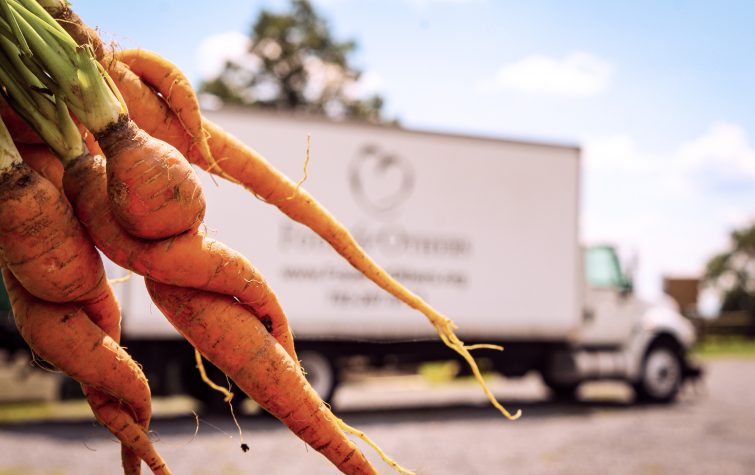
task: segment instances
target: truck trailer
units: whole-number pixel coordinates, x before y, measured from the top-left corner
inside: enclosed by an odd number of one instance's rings
[[[259,152],[294,181],[306,177],[302,185],[350,230],[361,246],[394,277],[458,324],[458,336],[467,343],[503,344],[505,351],[479,350],[474,356],[488,360],[496,371],[511,378],[536,371],[557,397],[572,397],[581,382],[611,378],[626,381],[635,387],[639,400],[672,402],[686,377],[700,372],[687,356],[695,337],[692,325],[668,302],[652,305],[638,298],[611,245],[582,246],[579,234],[580,196],[580,148],[573,145],[408,130],[401,127],[330,121],[308,116],[266,113],[227,107],[204,114]],[[246,255],[274,289],[288,317],[301,361],[316,391],[331,401],[344,371],[357,362],[362,367],[414,368],[425,362],[457,359],[457,354],[441,343],[429,321],[364,278],[317,235],[235,184],[199,171],[207,200],[204,232]],[[200,399],[208,410],[223,408],[223,397],[205,385],[197,375],[193,352],[151,302],[141,277],[134,276],[114,286],[123,310],[123,343],[143,367],[155,395],[188,394]],[[106,261],[110,278],[123,276],[127,272]]]

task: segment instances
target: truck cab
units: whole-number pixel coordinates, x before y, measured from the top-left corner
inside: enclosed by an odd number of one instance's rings
[[[675,398],[685,378],[699,374],[700,370],[686,357],[695,340],[694,326],[679,311],[678,307],[669,297],[653,305],[641,299],[635,294],[631,277],[622,269],[615,248],[609,245],[596,245],[583,249],[583,266],[584,276],[583,321],[567,347],[552,353],[542,372],[543,380],[558,397],[570,397],[583,381],[613,379],[626,381],[633,385],[640,401],[669,402]]]

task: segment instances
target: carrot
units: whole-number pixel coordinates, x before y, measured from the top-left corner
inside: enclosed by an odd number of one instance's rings
[[[189,81],[175,65],[155,53],[141,49],[129,49],[112,52],[114,59],[124,64],[147,84],[156,90],[161,92],[163,98],[169,105],[171,111],[175,114],[186,133],[191,139],[191,147],[196,147],[196,152],[207,160],[211,160],[211,155],[203,129],[199,104]]]
[[[367,474],[378,473],[362,453],[341,431],[336,418],[307,382],[296,363],[245,307],[228,296],[164,284],[145,278],[148,291],[158,307],[179,332],[209,360],[225,373],[248,395],[257,401],[266,410],[286,424],[292,432],[330,460],[344,474]]]
[[[24,289],[7,268],[3,267],[2,275],[10,297],[16,324],[22,336],[33,351],[82,384],[88,400],[98,420],[104,425],[121,441],[124,446],[145,461],[155,473],[166,474],[171,473],[162,458],[155,450],[146,431],[151,416],[149,387],[139,366],[116,342],[90,321],[86,314],[75,305],[47,303],[37,299]],[[137,474],[127,456],[128,470]]]
[[[31,145],[20,143],[15,144],[24,162],[37,172],[41,176],[51,183],[57,190],[62,190],[62,184],[64,172],[64,168],[61,162],[45,144],[37,144]]]
[[[53,302],[80,302],[103,327],[105,331],[117,338],[120,324],[120,311],[108,283],[100,257],[82,226],[73,214],[72,209],[59,190],[24,163],[21,163],[0,174],[0,251],[9,268],[29,292],[38,298]]]
[[[114,59],[113,55],[108,55],[102,63],[116,86],[121,93],[129,108],[131,117],[141,129],[150,135],[173,145],[186,156],[191,147],[191,138],[184,128],[179,119],[168,107],[163,99],[156,94],[154,90],[147,85],[123,63]],[[145,103],[144,107],[137,107],[138,103]]]
[[[123,120],[114,128],[104,133],[94,133],[108,160],[108,192],[115,217],[130,234],[147,239],[158,239],[194,230],[200,225],[204,217],[204,195],[197,176],[183,156],[173,147],[162,141],[156,140],[138,128],[133,121]]]
[[[294,359],[296,359],[292,335],[285,315],[273,291],[249,261],[240,254],[221,243],[208,238],[200,232],[182,234],[166,240],[152,241],[135,238],[123,230],[114,219],[111,211],[107,204],[105,163],[101,157],[86,156],[71,164],[64,177],[64,187],[80,221],[84,225],[98,248],[114,262],[139,274],[161,282],[211,291],[232,296],[249,308]]]
[[[108,158],[108,173],[110,201],[117,219],[131,234],[148,239],[158,239],[196,229],[204,218],[205,202],[201,187],[193,168],[175,148],[142,132],[129,117],[127,109],[88,46],[81,48],[35,0],[19,0],[8,4],[0,12],[8,26],[18,25],[12,30],[14,43],[5,49],[9,49],[15,46],[22,54],[35,76],[64,101],[74,114],[94,135]]]
[[[21,203],[13,203],[8,219],[2,219],[4,210],[0,208],[0,250],[6,259],[21,261],[22,265],[14,266],[16,275],[37,297],[55,302],[80,302],[92,321],[118,342],[120,330],[120,308],[106,277],[101,259],[85,230],[75,217],[70,206],[62,193],[62,164],[47,147],[25,145],[17,147],[24,161],[41,176],[30,179],[37,186],[30,186],[26,192],[27,202],[32,195],[39,201],[56,203],[56,208],[40,207],[38,215],[31,215],[22,208],[18,214],[13,212]],[[38,235],[47,236],[45,241],[36,240],[28,241],[22,234],[2,232],[4,225],[11,226],[17,219],[28,220],[26,226],[34,230],[34,222],[46,227],[44,231],[38,231]],[[93,285],[89,291],[75,293],[70,290]],[[8,190],[3,186],[0,190],[0,197]]]
[[[123,50],[107,55],[102,61],[131,111],[131,117],[140,127],[151,135],[173,145],[191,162],[211,172],[240,185],[240,182],[226,172],[216,162],[208,142],[209,133],[206,129],[206,120],[201,116],[195,94],[188,81],[180,70],[174,65],[155,53],[144,50]],[[172,78],[168,82],[163,78]]]
[[[21,161],[19,156],[18,162],[0,171],[0,250],[9,267],[27,289],[36,297],[55,302],[85,301],[99,297],[99,285],[105,278],[104,268],[97,252],[92,245],[69,205],[58,189]]]
[[[91,276],[97,287],[79,296],[90,320],[117,343],[120,337],[120,308],[107,280],[99,256],[80,223],[74,217],[69,204],[62,196],[62,171],[50,164],[59,162],[46,147],[26,145],[22,150],[39,170],[51,172],[58,182],[57,186],[31,171],[26,163],[21,163],[18,150],[14,147],[5,125],[0,122],[0,143],[4,165],[0,174],[0,210],[5,213],[0,220],[4,232],[0,232],[0,250],[2,265],[7,271],[6,280],[16,286],[15,293],[26,303],[19,311],[29,307],[28,303],[33,297],[17,283],[18,276],[32,288],[59,302],[66,302],[73,298],[71,289],[81,288],[81,276]],[[122,399],[129,400],[145,430],[148,426],[151,410],[149,403],[149,389],[143,376],[124,381],[118,388]],[[97,407],[110,398],[96,390],[89,391],[84,387],[86,395],[97,417],[109,428],[115,428],[110,421],[124,418],[117,413],[125,409],[109,402],[109,415],[105,416]],[[124,445],[122,457],[125,473],[140,473],[141,459]],[[52,338],[32,341],[32,347],[41,347],[40,352],[46,352],[57,340]],[[16,267],[16,276],[12,275],[7,260],[23,263]],[[71,365],[82,365],[83,360],[70,360]]]

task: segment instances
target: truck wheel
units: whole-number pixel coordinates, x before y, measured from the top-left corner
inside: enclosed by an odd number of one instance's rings
[[[550,391],[553,398],[558,401],[577,401],[577,390],[579,386],[579,382],[566,383],[556,382],[551,380],[543,375],[542,377],[543,381]]]
[[[323,400],[329,404],[332,404],[333,395],[338,384],[338,376],[333,363],[329,357],[318,351],[306,350],[298,354],[302,365],[306,373],[306,377],[312,387]]]
[[[683,375],[683,365],[678,352],[674,345],[668,342],[661,341],[651,345],[645,356],[639,381],[634,385],[638,400],[655,403],[668,403],[675,399],[681,386]]]

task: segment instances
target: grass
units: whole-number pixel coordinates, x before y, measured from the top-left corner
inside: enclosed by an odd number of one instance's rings
[[[419,366],[418,373],[426,382],[436,385],[446,384],[454,381],[463,382],[472,381],[476,382],[475,378],[469,373],[464,371],[467,367],[455,360],[448,361],[428,362]],[[488,379],[499,374],[494,371],[492,362],[488,359],[479,357],[476,361],[479,369],[484,379]]]
[[[452,381],[457,375],[459,373],[460,367],[459,363],[455,361],[449,361],[445,362],[438,362],[426,363],[420,366],[418,372],[426,381],[432,384],[443,384]]]
[[[0,423],[12,423],[36,420],[82,420],[93,419],[92,413],[85,401],[81,400],[75,400],[73,401],[43,402],[27,402],[4,404],[0,405]]]
[[[705,338],[693,348],[693,354],[699,357],[704,358],[736,357],[745,358],[755,358],[755,338],[747,338],[740,336],[711,336]]]
[[[75,399],[75,400],[40,402],[24,402],[0,404],[0,424],[7,424],[34,421],[94,421],[94,416],[85,399]],[[189,414],[197,409],[197,404],[193,399],[183,396],[170,397],[153,399],[153,414],[161,416],[169,416]]]

